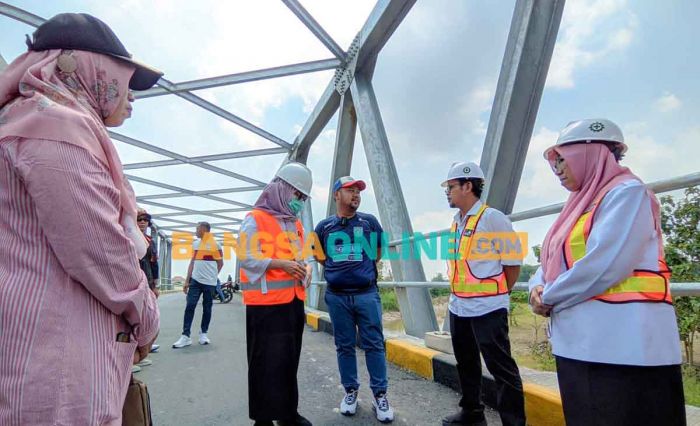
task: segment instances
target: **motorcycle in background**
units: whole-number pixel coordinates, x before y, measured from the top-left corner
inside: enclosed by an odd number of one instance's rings
[[[238,283],[233,283],[232,281],[228,281],[222,284],[217,279],[217,288],[214,294],[214,299],[218,300],[222,303],[228,303],[232,300],[234,293],[240,291],[240,287]]]

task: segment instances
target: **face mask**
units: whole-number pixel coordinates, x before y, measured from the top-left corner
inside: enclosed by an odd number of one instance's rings
[[[288,202],[288,205],[293,214],[298,216],[302,209],[304,205],[304,203],[296,198],[294,198]]]

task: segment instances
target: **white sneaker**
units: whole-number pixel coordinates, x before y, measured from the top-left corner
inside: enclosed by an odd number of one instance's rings
[[[207,337],[207,333],[201,333],[199,336],[199,344],[202,345],[208,345],[210,342],[209,338]]]
[[[347,416],[351,416],[355,414],[357,409],[358,399],[357,400],[358,395],[358,391],[355,389],[353,389],[347,392],[340,405],[340,414]]]
[[[383,423],[391,423],[394,419],[394,414],[393,410],[390,406],[385,394],[382,393],[373,398],[372,405],[373,409],[375,412],[377,420]]]
[[[141,367],[140,367],[137,365],[132,365],[131,371],[133,375],[133,373],[137,373],[141,371]]]
[[[183,335],[181,335],[177,342],[176,342],[171,346],[174,348],[181,348],[192,345],[192,341],[190,337]]]

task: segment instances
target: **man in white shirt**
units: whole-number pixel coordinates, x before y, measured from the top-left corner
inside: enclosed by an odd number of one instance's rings
[[[452,227],[456,252],[455,259],[448,260],[452,294],[449,303],[450,330],[462,392],[459,412],[443,419],[442,425],[486,425],[483,405],[480,399],[482,374],[480,353],[489,371],[494,377],[497,389],[497,407],[503,425],[525,425],[524,401],[521,380],[518,368],[511,354],[508,330],[509,293],[519,275],[522,259],[505,259],[501,249],[491,239],[488,244],[483,244],[483,233],[499,233],[490,236],[500,235],[511,238],[515,235],[510,221],[502,212],[486,206],[480,200],[484,184],[483,172],[476,163],[463,162],[453,164],[443,185],[451,208],[458,208]],[[489,256],[473,260],[473,253],[491,252]]]
[[[200,345],[206,345],[211,342],[207,335],[210,322],[213,299],[213,294],[215,290],[219,273],[223,266],[223,255],[221,249],[210,232],[210,224],[206,222],[200,222],[196,229],[197,240],[193,242],[193,256],[189,266],[183,291],[187,296],[187,303],[184,316],[183,332],[178,341],[173,344],[173,348],[181,348],[191,345],[190,330],[197,304],[201,294],[203,297],[203,310],[199,340]]]

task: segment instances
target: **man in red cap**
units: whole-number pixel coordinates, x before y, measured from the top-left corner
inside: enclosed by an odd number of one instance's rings
[[[325,298],[333,328],[341,381],[346,393],[340,405],[340,413],[349,417],[356,412],[359,386],[355,350],[357,329],[360,336],[361,345],[365,352],[367,368],[370,376],[370,387],[373,393],[372,406],[378,420],[384,423],[393,422],[394,414],[385,395],[388,388],[382,319],[382,310],[377,285],[377,263],[381,249],[382,227],[373,215],[357,211],[361,201],[360,192],[366,188],[365,182],[348,176],[337,179],[333,188],[337,211],[334,215],[319,222],[315,230],[326,257],[317,260],[324,265],[324,277],[328,285]],[[377,247],[368,250],[362,248],[367,247]]]

